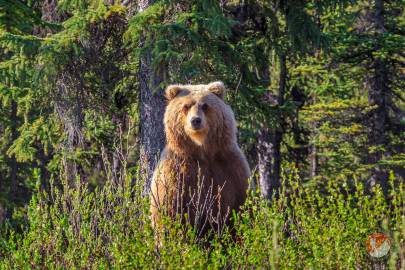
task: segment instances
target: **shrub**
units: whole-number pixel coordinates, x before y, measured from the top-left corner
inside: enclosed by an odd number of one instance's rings
[[[211,237],[208,244],[198,240],[192,228],[181,224],[178,220],[165,219],[165,231],[161,246],[157,247],[149,218],[149,198],[145,195],[142,178],[127,171],[122,176],[119,184],[109,179],[104,186],[90,191],[87,185],[77,181],[75,187],[69,187],[67,183],[60,187],[53,185],[50,193],[40,192],[32,198],[28,211],[28,225],[21,234],[9,229],[2,241],[0,254],[3,258],[0,262],[1,269],[110,269],[224,269],[368,269],[373,262],[366,253],[365,240],[370,233],[381,231],[389,235],[392,244],[387,263],[390,270],[405,266],[404,253],[405,218],[403,213],[405,192],[403,183],[398,183],[391,177],[391,192],[387,200],[377,186],[371,194],[366,194],[361,181],[354,177],[350,179],[337,179],[314,186],[304,184],[294,172],[284,176],[283,188],[278,197],[269,202],[263,200],[255,190],[251,191],[247,201],[239,215],[234,214],[236,237],[225,230],[220,238],[215,235]],[[135,178],[140,180],[133,184]]]

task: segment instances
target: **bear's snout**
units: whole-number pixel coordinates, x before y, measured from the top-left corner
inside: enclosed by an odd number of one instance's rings
[[[190,123],[191,121],[191,125],[193,129],[197,130],[201,128],[202,120],[200,117],[196,116],[194,117],[192,117]]]

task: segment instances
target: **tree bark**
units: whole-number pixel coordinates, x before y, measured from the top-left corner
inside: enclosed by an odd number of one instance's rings
[[[40,186],[41,190],[45,190],[46,188],[47,182],[50,178],[50,174],[46,166],[48,164],[49,160],[49,158],[42,147],[39,147],[38,154],[37,152],[37,157],[39,161],[39,164],[38,164],[40,171],[40,178],[41,184]]]
[[[140,151],[141,157],[141,167],[142,175],[146,177],[145,188],[149,189],[151,177],[155,166],[159,158],[158,156],[163,149],[165,142],[163,119],[166,104],[163,92],[159,87],[160,83],[163,81],[165,69],[161,68],[159,72],[152,68],[152,58],[151,51],[147,51],[140,60],[140,67],[138,76],[139,80],[140,94],[140,139],[141,147]],[[150,6],[155,1],[149,0],[142,1],[139,1],[138,6],[139,12],[141,12]],[[145,45],[143,40],[141,46]]]
[[[283,133],[282,128],[284,119],[283,121],[280,111],[280,116],[278,124],[274,129],[270,129],[267,127],[261,127],[258,133],[257,152],[257,156],[259,179],[259,184],[262,196],[267,199],[271,199],[277,192],[281,186],[280,171],[281,173],[281,144],[283,137]],[[284,53],[279,55],[280,66],[279,85],[277,101],[273,103],[280,107],[284,104],[284,102],[287,76],[286,57]]]
[[[279,124],[277,128],[274,133],[273,142],[273,160],[274,158],[272,169],[272,173],[270,179],[270,188],[272,195],[280,188],[281,184],[280,173],[281,175],[281,159],[282,161],[281,152],[281,145],[283,138],[283,133],[282,129],[283,125],[283,120],[281,116],[279,119]],[[280,53],[279,57],[280,67],[279,83],[278,102],[278,106],[280,107],[284,105],[284,99],[286,87],[287,73],[286,60],[286,56],[284,53]]]
[[[72,155],[77,148],[83,146],[84,136],[82,130],[84,116],[83,113],[83,90],[84,86],[82,78],[82,74],[78,71],[79,67],[74,63],[65,67],[65,70],[57,75],[55,94],[53,97],[54,105],[54,110],[62,122],[64,127],[64,131],[67,136],[64,146],[67,155]],[[51,0],[42,2],[41,11],[41,19],[47,22],[61,22],[67,17],[67,13],[63,13],[57,11],[58,0]],[[65,155],[63,158],[63,167],[66,179],[70,186],[74,186],[78,175],[81,181],[84,181],[84,175],[81,168],[75,161],[70,159]],[[45,36],[53,31],[47,28],[37,27],[34,30],[34,35],[41,36]],[[42,169],[45,156],[40,154],[41,171],[43,172],[43,177],[48,176],[46,171]],[[46,187],[46,183],[42,183],[42,187]]]
[[[369,188],[379,183],[383,189],[387,192],[388,186],[387,180],[388,174],[384,171],[376,164],[383,158],[384,151],[377,147],[386,145],[387,141],[386,131],[389,120],[389,101],[391,88],[389,84],[390,82],[388,66],[385,60],[377,56],[373,60],[372,67],[373,65],[374,72],[368,83],[369,85],[369,89],[368,96],[369,104],[376,107],[373,111],[370,120],[369,145],[378,148],[374,152],[369,154],[369,164],[374,165],[371,175],[367,183]],[[374,13],[374,23],[376,31],[376,36],[377,40],[385,31],[384,12],[384,4],[383,0],[375,0]],[[377,45],[376,50],[381,49]]]
[[[78,176],[81,182],[85,181],[84,173],[80,165],[76,161],[69,158],[69,155],[74,155],[77,148],[84,147],[83,120],[84,120],[83,107],[84,100],[83,87],[84,87],[79,74],[75,74],[74,67],[71,66],[66,68],[66,71],[62,72],[57,80],[56,86],[57,94],[54,98],[54,107],[56,112],[64,127],[64,132],[67,137],[63,147],[67,154],[63,158],[63,162],[65,177],[70,186],[75,186],[76,179]]]
[[[272,171],[273,157],[273,152],[274,148],[272,143],[273,143],[274,130],[268,127],[268,123],[260,123],[260,128],[257,135],[257,143],[256,147],[257,163],[258,175],[259,177],[258,182],[261,194],[264,199],[271,200],[271,187],[270,183]],[[270,82],[270,75],[269,66],[267,63],[261,68],[260,77],[263,85],[268,85]],[[276,97],[268,93],[269,94],[264,96],[265,101],[270,104],[274,105],[278,104],[277,103]]]
[[[272,141],[271,137],[272,137],[271,131],[267,128],[260,129],[258,134],[257,151],[257,162],[259,178],[259,185],[262,196],[266,199],[271,199],[270,177],[272,173],[271,169],[272,167],[273,148]]]
[[[304,128],[300,127],[300,111],[304,105],[307,99],[307,97],[304,92],[304,90],[297,86],[293,86],[289,92],[292,101],[296,106],[294,110],[294,116],[292,119],[292,124],[291,129],[294,141],[295,147],[292,148],[290,152],[293,154],[293,159],[297,167],[302,167],[301,164],[307,164],[306,160],[308,156],[308,139],[307,134]]]

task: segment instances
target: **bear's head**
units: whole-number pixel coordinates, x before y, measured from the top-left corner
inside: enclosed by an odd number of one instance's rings
[[[223,99],[225,92],[225,85],[221,82],[213,82],[206,85],[171,85],[166,88],[165,95],[168,101],[164,118],[165,129],[168,146],[174,151],[185,153],[190,153],[194,151],[201,151],[212,152],[216,149],[220,150],[236,142],[236,127],[233,113],[230,107],[226,105]]]

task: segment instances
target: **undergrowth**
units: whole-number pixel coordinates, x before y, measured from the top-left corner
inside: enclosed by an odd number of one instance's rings
[[[371,194],[365,192],[362,182],[354,177],[349,179],[338,179],[321,182],[316,186],[306,186],[294,172],[284,175],[283,187],[278,196],[269,202],[260,198],[259,194],[252,189],[241,213],[233,215],[235,227],[234,234],[224,231],[220,238],[214,236],[203,243],[196,236],[193,229],[175,220],[165,219],[165,231],[161,243],[157,246],[149,218],[149,197],[145,195],[142,179],[134,183],[134,179],[140,179],[139,175],[127,172],[118,184],[109,179],[104,186],[90,191],[87,185],[78,181],[72,188],[66,183],[60,186],[52,185],[51,193],[39,192],[33,196],[28,209],[28,224],[21,232],[3,225],[0,249],[0,269],[7,269],[368,269],[373,262],[366,252],[365,241],[372,232],[384,232],[390,237],[391,249],[386,261],[388,269],[405,269],[404,250],[405,221],[404,210],[405,186],[391,177],[391,191],[387,198],[377,186]]]

